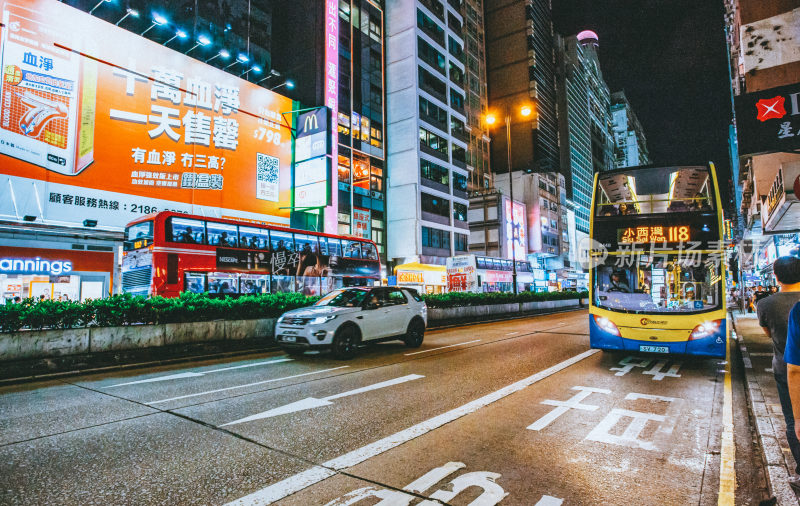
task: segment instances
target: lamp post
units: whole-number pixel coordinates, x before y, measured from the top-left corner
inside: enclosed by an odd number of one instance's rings
[[[139,17],[139,15],[138,11],[134,9],[128,8],[126,11],[125,15],[122,16],[114,25],[119,26],[121,22],[130,16],[137,18]]]
[[[511,134],[511,115],[510,108],[506,107],[504,111],[507,141],[507,160],[509,179],[509,189],[511,221],[511,234],[512,270],[512,277],[513,293],[518,295],[517,274],[515,240],[514,233],[514,218],[513,214],[514,208],[513,180],[512,167]],[[519,111],[521,116],[526,117],[532,115],[532,108],[528,105],[522,105]],[[487,125],[492,126],[496,121],[496,115],[490,114],[485,117]]]

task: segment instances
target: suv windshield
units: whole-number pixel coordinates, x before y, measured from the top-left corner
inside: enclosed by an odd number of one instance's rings
[[[594,303],[597,307],[621,312],[640,313],[688,313],[708,311],[721,308],[720,285],[720,261],[712,255],[684,255],[676,254],[650,255],[611,255],[594,268]]]
[[[315,303],[316,306],[354,307],[360,307],[368,291],[361,289],[346,289],[344,290],[336,290],[328,294]]]

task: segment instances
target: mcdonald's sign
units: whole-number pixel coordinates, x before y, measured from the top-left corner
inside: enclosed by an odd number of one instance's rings
[[[298,123],[299,128],[297,133],[297,137],[303,137],[315,134],[321,132],[326,132],[328,128],[328,111],[327,107],[320,107],[320,108],[307,112],[303,113],[298,116]]]
[[[321,107],[299,114],[297,120],[298,129],[295,141],[293,191],[293,207],[298,208],[313,208],[324,207],[330,204],[331,197],[330,184],[331,163],[330,159],[331,145],[330,113],[328,107]]]

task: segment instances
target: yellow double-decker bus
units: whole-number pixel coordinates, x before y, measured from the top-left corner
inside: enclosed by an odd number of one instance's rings
[[[592,348],[657,353],[724,357],[727,337],[722,212],[717,179],[714,164],[703,166],[634,167],[595,174],[590,231],[592,245],[590,252],[590,341]]]

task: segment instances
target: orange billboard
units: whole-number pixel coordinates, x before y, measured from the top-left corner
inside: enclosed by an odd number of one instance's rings
[[[164,209],[213,216],[230,216],[288,224],[291,201],[292,138],[288,124],[294,104],[291,100],[129,32],[54,0],[0,0],[3,24],[0,28],[0,50],[2,61],[0,136],[0,184],[12,197],[0,203],[0,218],[18,219],[33,215],[47,223],[73,224],[96,219],[98,228],[118,229],[140,215]]]

